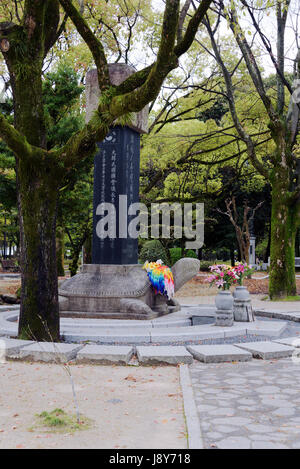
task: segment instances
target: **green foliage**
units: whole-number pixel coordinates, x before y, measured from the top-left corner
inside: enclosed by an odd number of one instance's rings
[[[196,258],[198,258],[197,257],[196,253],[192,250],[188,250],[184,252],[184,256],[182,256],[182,252],[181,248],[177,247],[173,248],[170,248],[169,251],[170,252],[171,264],[172,266],[179,260],[183,257]]]
[[[209,267],[213,264],[212,263],[211,261],[201,261],[200,266],[200,270],[204,272],[208,272],[210,271]]]
[[[256,245],[256,255],[259,259],[263,259],[265,258],[268,244],[268,239],[266,236],[261,242]]]
[[[83,86],[78,85],[79,78],[75,71],[68,65],[63,63],[58,66],[57,70],[46,74],[43,84],[43,96],[47,126],[47,135],[48,149],[55,147],[59,147],[66,143],[70,137],[81,129],[84,124],[84,120],[80,110],[79,99],[84,89]]]
[[[169,262],[167,253],[165,249],[159,240],[155,239],[153,239],[145,242],[141,250],[139,258],[142,263],[146,261],[153,262],[155,262],[160,259],[164,262],[167,266]]]

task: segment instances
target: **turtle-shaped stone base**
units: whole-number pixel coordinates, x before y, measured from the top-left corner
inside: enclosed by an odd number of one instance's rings
[[[81,271],[73,277],[64,281],[60,287],[59,294],[60,313],[61,317],[87,317],[127,319],[152,319],[161,315],[181,309],[179,303],[174,299],[169,300],[165,297],[154,293],[146,272],[140,264],[128,265],[108,265],[86,264],[81,267]],[[200,266],[200,261],[193,258],[182,258],[172,268],[174,280],[175,291],[198,273]]]

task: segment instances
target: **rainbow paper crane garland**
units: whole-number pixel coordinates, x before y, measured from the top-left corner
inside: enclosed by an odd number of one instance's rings
[[[166,295],[168,299],[172,298],[174,294],[174,282],[173,275],[171,270],[168,266],[164,265],[160,259],[155,262],[150,262],[146,261],[143,267],[147,272],[148,277],[156,294]]]

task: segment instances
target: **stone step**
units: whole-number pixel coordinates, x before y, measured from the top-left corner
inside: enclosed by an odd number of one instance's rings
[[[85,329],[98,327],[96,328],[101,329],[136,329],[134,328],[141,329],[163,328],[172,327],[187,327],[191,326],[191,319],[187,318],[171,319],[162,321],[148,320],[141,320],[101,319],[66,318],[62,318],[60,322],[62,329],[66,329],[71,326],[72,329],[79,328],[83,328]]]
[[[252,359],[252,355],[249,351],[242,350],[232,345],[223,344],[221,345],[193,345],[187,346],[187,349],[192,355],[196,360],[206,363],[216,363],[238,361],[248,361]]]
[[[121,365],[128,364],[134,352],[134,348],[130,346],[113,346],[91,345],[85,345],[78,353],[76,357],[76,363],[101,364],[117,364]]]
[[[139,346],[136,348],[138,360],[141,364],[152,365],[161,364],[161,363],[173,365],[182,364],[189,364],[193,362],[193,358],[191,354],[187,351],[185,347],[181,346]]]
[[[246,324],[247,332],[248,334],[261,335],[272,337],[278,337],[283,333],[287,326],[287,324],[283,322],[276,322],[257,320],[257,321],[250,323],[243,323]]]
[[[68,344],[61,343],[43,342],[34,342],[33,344],[21,349],[19,353],[19,358],[24,359],[30,361],[34,361],[52,363],[50,362],[59,363],[64,363],[69,361],[75,358],[78,352],[84,345]]]
[[[297,348],[300,348],[300,336],[296,336],[294,337],[289,337],[281,339],[276,339],[272,342],[274,342]]]
[[[2,337],[1,339],[0,337],[0,357],[5,358],[6,358],[19,355],[20,350],[24,347],[28,346],[35,343],[33,341],[25,340],[21,340]]]
[[[241,343],[233,344],[237,347],[248,351],[252,354],[254,358],[260,358],[265,360],[268,359],[276,359],[288,357],[292,355],[294,351],[294,347],[287,346],[282,344],[269,341],[265,341],[263,342],[255,342]]]

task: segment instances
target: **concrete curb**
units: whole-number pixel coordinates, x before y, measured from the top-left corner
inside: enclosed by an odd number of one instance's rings
[[[204,445],[198,413],[194,397],[194,394],[189,370],[188,365],[180,365],[180,383],[182,391],[184,408],[184,412],[186,420],[187,431],[188,437],[188,449],[204,449]]]
[[[255,316],[262,317],[277,319],[288,321],[296,322],[300,322],[300,312],[295,311],[287,312],[275,311],[265,310],[261,309],[263,310],[255,310],[254,312]]]

